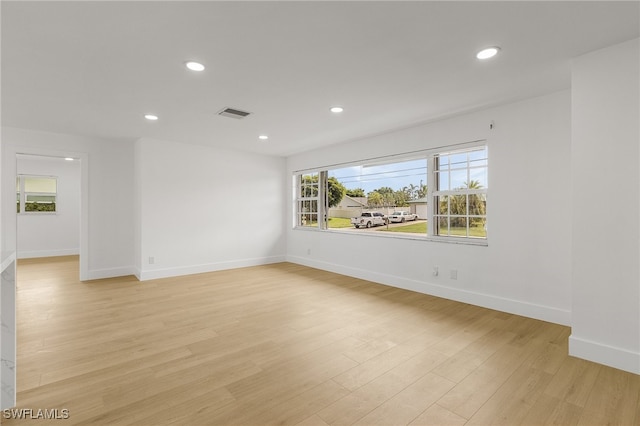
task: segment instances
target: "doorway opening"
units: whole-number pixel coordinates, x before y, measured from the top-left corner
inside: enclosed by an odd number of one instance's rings
[[[27,259],[72,256],[80,257],[81,235],[81,192],[82,160],[74,157],[60,157],[26,154],[16,154],[16,204],[17,220],[16,252],[18,260]]]

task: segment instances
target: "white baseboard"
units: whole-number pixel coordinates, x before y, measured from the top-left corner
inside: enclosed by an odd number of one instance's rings
[[[136,269],[132,266],[128,267],[122,267],[105,269],[89,270],[86,277],[81,277],[82,281],[110,278],[126,276],[131,275],[135,275]]]
[[[580,338],[572,334],[569,338],[569,355],[598,363],[640,375],[640,353],[627,350]]]
[[[78,248],[73,249],[68,249],[46,250],[18,250],[17,255],[18,259],[38,258],[51,257],[64,256],[75,255],[79,255],[80,252]]]
[[[377,272],[324,262],[296,256],[287,256],[287,261],[298,264],[337,273],[378,283],[457,301],[496,310],[554,323],[569,326],[571,321],[571,312],[552,307],[534,304],[511,299],[448,287],[437,284],[409,279]]]
[[[164,278],[187,275],[217,271],[222,270],[256,266],[281,262],[285,262],[285,256],[271,256],[267,257],[244,259],[205,264],[157,269],[147,270],[140,270],[138,269],[134,272],[140,281],[153,279]]]

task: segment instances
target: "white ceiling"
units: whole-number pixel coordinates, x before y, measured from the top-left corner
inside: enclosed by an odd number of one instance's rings
[[[502,2],[206,2],[17,2],[1,1],[2,125],[134,141],[146,137],[278,155],[285,155],[374,134],[473,109],[543,94],[570,87],[570,59],[587,52],[640,36],[640,10],[638,1]],[[484,63],[474,58],[477,49],[499,44],[502,54]],[[242,121],[215,115],[224,107],[238,108],[254,113]],[[183,66],[186,60],[198,60],[208,67],[203,73],[192,73]],[[346,111],[339,116],[328,112],[331,105],[342,105]],[[156,113],[161,119],[152,123],[143,118],[144,113]],[[258,134],[269,134],[269,141],[258,141]]]

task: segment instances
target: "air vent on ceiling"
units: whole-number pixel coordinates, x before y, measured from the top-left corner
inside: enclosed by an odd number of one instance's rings
[[[237,109],[231,108],[225,108],[219,112],[218,111],[218,115],[237,119],[242,119],[246,117],[251,114],[249,112],[243,111]]]

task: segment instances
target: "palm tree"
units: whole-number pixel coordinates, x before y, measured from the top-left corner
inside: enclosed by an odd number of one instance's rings
[[[478,180],[471,180],[468,182],[463,183],[465,184],[466,189],[482,189],[483,187]]]
[[[451,217],[451,227],[466,227],[466,220],[468,216],[483,216],[481,217],[469,217],[469,226],[483,226],[485,222],[486,210],[486,202],[484,194],[470,193],[472,194],[458,194],[449,196],[449,214],[456,217]],[[465,182],[463,187],[458,188],[458,190],[478,190],[483,188],[479,181],[473,180]]]
[[[486,199],[485,194],[468,194],[468,214],[474,216],[484,216],[480,218],[476,217],[470,218],[470,226],[484,225],[485,221],[486,211]],[[483,184],[482,186],[478,180],[472,180],[464,183],[467,189],[476,190],[483,189]]]
[[[416,198],[423,198],[427,196],[428,189],[426,184],[423,184],[421,180],[421,182],[419,187],[416,191]]]

